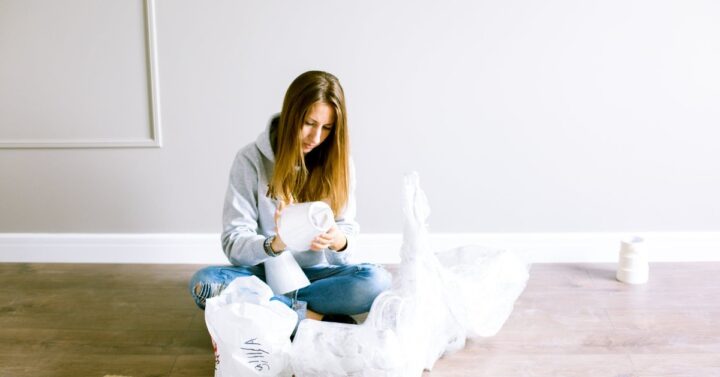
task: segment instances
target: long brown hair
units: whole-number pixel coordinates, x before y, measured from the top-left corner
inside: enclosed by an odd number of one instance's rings
[[[275,152],[275,162],[274,171],[268,187],[268,196],[286,202],[326,201],[337,216],[347,203],[349,190],[349,139],[344,92],[337,78],[330,73],[319,71],[308,71],[297,77],[290,85],[285,96],[278,124]],[[302,149],[302,128],[309,109],[316,103],[325,103],[334,109],[335,121],[331,131],[327,138],[311,151],[304,155]]]

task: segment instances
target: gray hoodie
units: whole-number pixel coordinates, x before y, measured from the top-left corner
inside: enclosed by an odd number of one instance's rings
[[[274,217],[277,206],[276,202],[267,196],[268,180],[272,175],[275,162],[273,149],[270,140],[270,134],[275,132],[276,123],[271,121],[264,132],[260,134],[256,141],[247,145],[236,154],[231,170],[223,210],[223,230],[221,239],[224,252],[233,265],[254,266],[268,259],[263,247],[264,240],[276,232]],[[347,248],[340,252],[327,249],[320,252],[308,250],[290,250],[301,267],[306,267],[331,264],[336,265],[347,264],[355,245],[355,237],[359,231],[359,226],[355,220],[356,211],[355,190],[355,176],[354,165],[351,158],[350,165],[350,186],[348,202],[343,211],[334,217],[338,227],[348,238]]]

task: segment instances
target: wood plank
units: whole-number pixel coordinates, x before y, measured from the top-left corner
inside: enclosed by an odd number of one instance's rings
[[[454,355],[439,360],[431,372],[422,373],[426,377],[464,377],[468,376],[479,377],[512,377],[525,376],[529,377],[544,376],[581,376],[586,377],[633,376],[633,366],[629,357],[625,355],[609,354],[595,355],[591,354],[577,355],[492,354],[490,355],[463,350]]]
[[[55,357],[47,366],[48,368],[43,375],[48,375],[48,372],[55,371],[52,375],[71,376],[108,376],[149,377],[164,377],[168,376],[172,369],[176,360],[177,356],[171,355],[115,355],[111,356],[81,355],[60,355]]]
[[[717,353],[688,354],[659,353],[650,355],[646,354],[639,355],[631,354],[630,357],[635,367],[635,376],[640,377],[679,377],[720,376],[720,358]]]
[[[593,289],[593,280],[589,275],[584,265],[567,263],[559,264],[535,264],[530,267],[530,277],[525,292],[531,293],[544,292],[548,290],[563,291],[582,289]]]
[[[51,367],[54,356],[43,352],[33,352],[22,354],[0,354],[0,376],[7,377],[56,376],[71,376],[61,372],[53,371]]]
[[[75,330],[53,329],[1,329],[0,334],[0,353],[17,355],[45,353],[52,355],[76,355],[80,354],[89,355],[129,355],[136,354],[155,355],[206,354],[211,346],[210,338],[205,329],[189,331],[126,330]]]
[[[182,355],[178,357],[172,370],[169,377],[210,377],[214,376],[214,355],[212,351],[204,355]]]

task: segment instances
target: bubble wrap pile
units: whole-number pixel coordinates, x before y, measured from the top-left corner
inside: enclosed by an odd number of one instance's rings
[[[431,210],[420,186],[418,174],[412,173],[405,177],[403,206],[404,216],[403,242],[401,250],[401,263],[393,282],[393,288],[377,297],[365,322],[360,325],[339,324],[306,320],[301,322],[291,349],[291,362],[296,377],[313,376],[353,376],[420,377],[424,369],[430,371],[438,358],[463,348],[467,338],[488,337],[496,334],[508,318],[515,302],[524,289],[528,278],[528,266],[512,253],[469,246],[436,253],[430,249],[426,222]]]

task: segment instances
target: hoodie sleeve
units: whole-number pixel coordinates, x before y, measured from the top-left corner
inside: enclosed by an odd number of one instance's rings
[[[235,159],[231,170],[223,208],[223,229],[221,240],[223,250],[229,260],[233,265],[254,266],[269,258],[264,251],[263,244],[266,237],[258,234],[258,167],[245,156],[238,154]]]
[[[355,193],[356,183],[355,168],[353,160],[351,159],[349,165],[350,174],[349,185],[348,201],[342,213],[334,219],[339,229],[344,233],[347,238],[347,247],[341,251],[335,251],[328,249],[325,250],[325,255],[328,263],[335,265],[343,265],[349,263],[349,259],[356,248],[356,240],[359,233],[359,225],[355,219],[356,215],[356,198]]]

